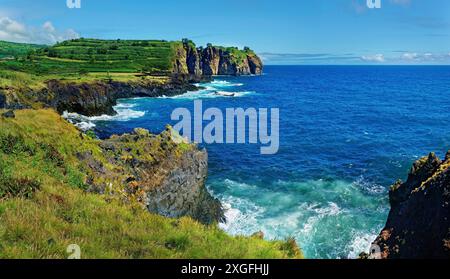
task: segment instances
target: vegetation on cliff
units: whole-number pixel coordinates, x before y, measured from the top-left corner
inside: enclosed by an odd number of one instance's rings
[[[39,108],[45,106],[53,107],[59,111],[64,110],[90,115],[114,114],[112,107],[117,98],[166,96],[178,94],[197,89],[189,82],[199,82],[212,75],[223,74],[227,75],[260,74],[262,70],[262,63],[255,53],[248,48],[243,49],[218,47],[196,48],[194,43],[188,40],[170,42],[166,41],[146,40],[114,40],[77,39],[59,43],[53,46],[41,46],[0,42],[0,108]]]
[[[181,57],[177,50],[183,43],[178,41],[144,40],[109,40],[87,39],[76,39],[55,44],[51,46],[41,46],[0,42],[0,69],[27,73],[31,75],[48,76],[55,75],[68,78],[76,76],[87,76],[91,73],[120,73],[131,77],[138,74],[153,75],[169,75],[178,72],[174,68],[174,62]],[[242,64],[248,55],[255,56],[254,52],[247,48],[240,50],[236,48],[215,47],[230,57],[230,64]],[[191,42],[192,47],[196,46]]]
[[[141,197],[142,190],[139,170],[131,174],[132,165],[144,162],[155,168],[167,158],[180,158],[196,148],[184,143],[176,144],[166,140],[165,135],[152,135],[144,130],[136,130],[133,134],[113,138],[109,141],[101,141],[81,133],[52,110],[18,110],[12,118],[0,118],[0,258],[67,258],[67,245],[74,244],[81,246],[81,258],[282,258],[301,257],[301,253],[293,241],[264,241],[257,237],[230,237],[214,225],[204,226],[188,217],[173,219],[150,213],[144,208]],[[117,164],[117,155],[123,163]]]

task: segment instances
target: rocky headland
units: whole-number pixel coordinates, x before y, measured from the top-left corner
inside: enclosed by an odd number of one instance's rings
[[[422,158],[413,164],[406,182],[398,181],[391,187],[389,194],[391,208],[386,225],[374,242],[372,248],[372,257],[386,259],[401,259],[450,258],[450,150],[442,162],[434,153]]]
[[[248,48],[241,50],[231,47],[222,47],[209,45],[205,48],[197,47],[190,41],[173,43],[172,63],[170,72],[152,78],[151,74],[143,73],[135,74],[140,77],[128,81],[109,79],[100,79],[87,82],[78,82],[61,79],[49,79],[39,88],[32,88],[25,86],[18,88],[12,87],[0,88],[0,108],[7,109],[15,109],[34,108],[39,104],[44,107],[50,107],[61,113],[65,111],[78,113],[87,116],[95,116],[105,114],[113,115],[116,113],[113,108],[116,104],[118,99],[124,98],[147,97],[173,96],[201,89],[193,84],[210,80],[216,75],[227,75],[231,76],[242,75],[260,75],[263,70],[263,65],[261,60],[253,51]]]
[[[92,54],[92,49],[87,50],[94,42],[100,46],[96,49],[97,59],[103,59],[102,55],[123,51],[128,56],[140,61],[145,61],[144,57],[136,57],[131,50],[144,53],[146,47],[153,46],[154,52],[164,53],[170,48],[170,52],[164,56],[169,62],[168,71],[163,71],[164,65],[158,72],[153,68],[144,67],[139,73],[125,75],[131,79],[113,78],[108,72],[106,77],[96,79],[88,78],[87,73],[80,74],[78,80],[68,80],[64,77],[46,80],[38,86],[32,87],[26,84],[8,86],[0,88],[0,109],[14,110],[51,108],[61,114],[65,112],[76,113],[87,116],[112,115],[116,113],[113,108],[121,98],[173,96],[201,89],[193,84],[209,80],[216,75],[258,75],[262,73],[263,67],[261,60],[249,47],[242,50],[232,47],[222,47],[218,46],[196,47],[194,43],[186,39],[180,42],[146,41],[103,41],[83,39],[60,43],[56,48],[50,48],[37,51],[41,57],[55,59],[68,59],[65,52],[58,52],[71,44],[75,44],[82,55],[83,49]],[[104,194],[110,191],[124,191],[127,198],[135,199],[153,213],[176,218],[188,216],[204,224],[210,224],[225,221],[223,210],[219,201],[211,196],[205,186],[208,164],[207,150],[200,150],[195,146],[184,142],[176,144],[172,141],[173,132],[169,128],[159,135],[152,135],[147,130],[137,129],[132,133],[103,140],[100,145],[103,155],[102,159],[96,158],[92,152],[80,152],[76,154],[76,159],[84,165],[87,178],[85,182],[90,192]],[[136,66],[132,61],[122,62],[132,68]],[[103,67],[104,63],[97,66]]]
[[[248,48],[241,50],[231,47],[228,48],[210,45],[205,48],[201,47],[197,48],[191,41],[184,40],[176,49],[176,57],[173,68],[175,73],[189,75],[195,79],[203,76],[226,75],[230,75],[234,76],[241,75],[260,75],[263,70],[263,64],[261,60],[253,51]]]

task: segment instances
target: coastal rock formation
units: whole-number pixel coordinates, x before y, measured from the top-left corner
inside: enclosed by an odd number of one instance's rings
[[[55,80],[47,81],[47,87],[44,91],[40,93],[37,101],[44,103],[61,113],[65,111],[74,112],[88,116],[93,116],[105,114],[112,115],[116,113],[113,108],[116,104],[118,99],[122,98],[145,97],[173,96],[181,94],[187,91],[193,91],[199,88],[185,81],[183,76],[178,77],[173,77],[170,82],[160,84],[148,82],[115,82],[117,81],[105,82],[99,81],[91,83],[84,83],[80,84],[74,83],[67,83]]]
[[[103,164],[94,160],[90,154],[80,154],[79,159],[85,162],[89,169],[94,171],[90,180],[90,191],[104,193],[109,190],[109,184],[105,181],[117,181],[128,197],[136,199],[146,207],[150,212],[173,218],[188,216],[205,224],[210,224],[225,221],[224,215],[221,203],[210,195],[206,188],[205,183],[207,175],[208,161],[206,150],[200,150],[194,145],[181,141],[176,144],[172,138],[178,135],[168,126],[165,131],[159,135],[154,135],[143,129],[136,129],[133,133],[120,136],[114,136],[103,141],[100,145],[110,164],[117,166],[114,172],[107,171]]]
[[[406,258],[410,259],[427,258],[450,258],[450,150],[443,163],[434,153],[415,162],[405,183],[399,181],[392,186],[389,194],[390,198],[391,210],[385,227],[375,241],[373,247],[379,247],[381,251],[372,251],[381,254],[372,256],[387,259],[393,259]]]
[[[152,189],[147,192],[147,198],[145,202],[150,212],[156,213],[164,216],[176,218],[184,216],[189,216],[203,223],[208,224],[220,221],[225,221],[221,204],[217,199],[212,198],[205,186],[208,166],[206,150],[192,150],[185,153],[179,158],[171,169],[161,185]]]
[[[3,92],[0,91],[0,109],[5,108],[6,106],[6,97]]]
[[[238,76],[239,75],[261,75],[263,68],[263,64],[261,60],[253,51],[248,48],[241,50],[232,47],[228,48],[209,45],[205,48],[196,48],[194,44],[190,41],[185,40],[176,48],[176,58],[173,67],[174,72],[178,74],[188,74],[195,77],[203,76],[226,75]]]

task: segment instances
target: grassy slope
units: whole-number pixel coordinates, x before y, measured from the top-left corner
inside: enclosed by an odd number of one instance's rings
[[[166,76],[171,73],[176,51],[183,43],[179,41],[172,42],[153,40],[109,40],[87,39],[77,39],[59,43],[51,47],[0,42],[0,83],[0,87],[23,87],[27,85],[34,88],[38,88],[43,86],[44,81],[51,79],[63,79],[72,81],[87,82],[100,79],[110,79],[124,81],[140,79],[142,73],[154,76],[149,78],[156,78],[155,76]],[[218,47],[224,50],[228,51],[232,60],[239,64],[246,60],[247,54],[254,56],[254,52],[248,49],[242,51],[232,47]],[[1,59],[3,57],[13,57],[17,59]],[[189,41],[192,47],[196,47],[193,42]]]
[[[41,45],[28,44],[18,43],[14,43],[10,42],[0,41],[0,59],[10,59],[18,56],[22,56],[27,55],[30,51],[38,49],[44,47]]]
[[[51,110],[17,110],[15,119],[0,118],[0,258],[67,258],[66,249],[69,244],[79,244],[83,258],[275,258],[300,257],[301,253],[292,242],[279,241],[269,242],[256,238],[234,237],[229,236],[215,226],[207,227],[186,218],[178,220],[170,219],[148,213],[136,204],[124,203],[113,195],[100,195],[87,193],[83,190],[85,178],[74,152],[91,151],[98,160],[104,160],[97,141],[81,134],[72,126]]]
[[[164,74],[170,72],[171,66],[172,42],[158,41],[106,40],[88,39],[78,39],[62,42],[50,47],[45,47],[29,52],[27,56],[16,61],[5,61],[4,64],[11,69],[23,71],[30,73],[46,75],[51,74],[65,75],[91,72],[132,73],[146,72]]]
[[[6,59],[0,60],[0,87],[23,88],[27,86],[33,88],[42,88],[45,81],[52,79],[66,80],[78,82],[88,82],[96,80],[103,80],[130,81],[144,79],[163,79],[171,71],[174,42],[157,41],[117,40],[79,39],[60,43],[50,47],[20,44],[4,43],[5,47],[1,48],[0,43],[0,56],[10,57],[13,52],[18,59]],[[141,73],[150,74],[154,76],[140,77]]]

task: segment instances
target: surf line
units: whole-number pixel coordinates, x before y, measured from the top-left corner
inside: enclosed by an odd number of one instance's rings
[[[213,107],[203,110],[203,104],[202,100],[195,100],[193,118],[190,110],[186,108],[177,108],[171,113],[171,121],[179,121],[173,127],[186,141],[191,142],[211,144],[261,144],[260,153],[263,155],[273,155],[278,153],[280,145],[279,138],[280,113],[279,108],[270,108],[270,126],[269,123],[269,108],[249,108],[245,109],[241,108],[226,108],[224,114],[221,109]],[[180,139],[174,134],[172,139],[176,141]],[[204,127],[204,122],[209,122],[207,123]]]

